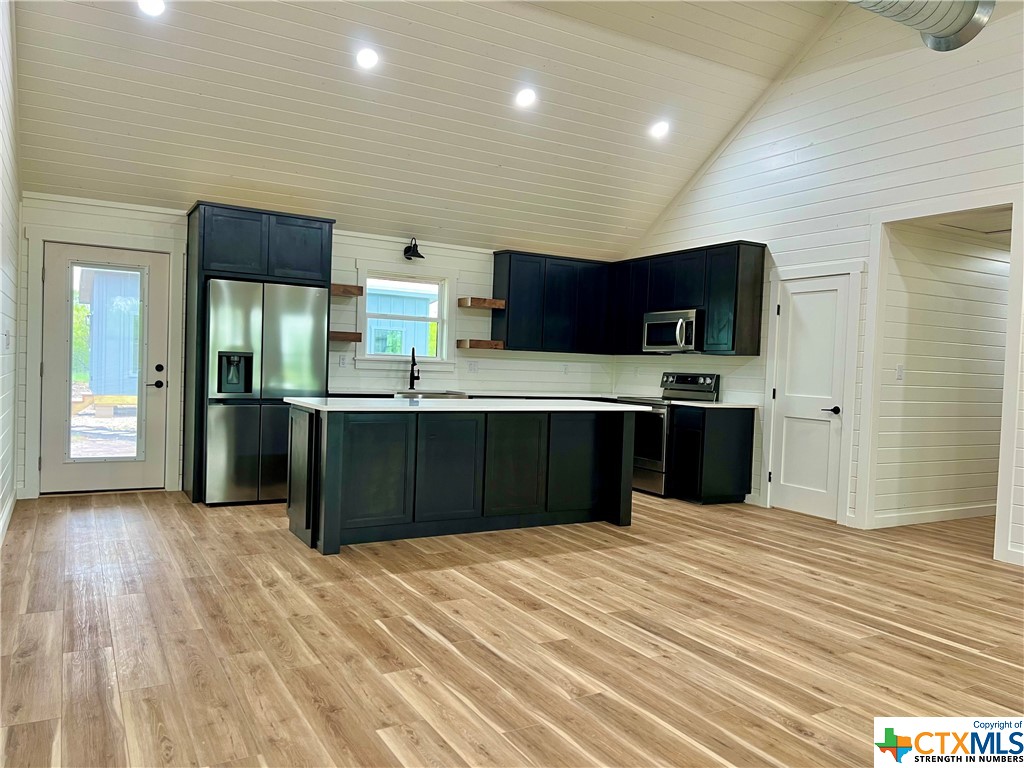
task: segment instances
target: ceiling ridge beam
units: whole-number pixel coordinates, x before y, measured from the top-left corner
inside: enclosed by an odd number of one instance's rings
[[[725,151],[805,58],[810,51],[823,37],[825,33],[848,7],[844,4],[836,3],[831,12],[821,21],[774,79],[768,85],[759,97],[737,122],[730,131],[686,182],[630,249],[624,258],[632,258],[644,255],[642,251],[649,237],[658,230],[672,211],[676,210],[681,202],[698,184]]]

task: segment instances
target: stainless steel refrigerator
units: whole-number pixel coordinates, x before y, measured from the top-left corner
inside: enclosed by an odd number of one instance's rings
[[[326,356],[329,292],[324,288],[215,279],[208,281],[208,348],[206,399],[205,502],[210,504],[284,500],[286,495],[289,407],[281,399],[290,396],[323,396],[326,391]]]

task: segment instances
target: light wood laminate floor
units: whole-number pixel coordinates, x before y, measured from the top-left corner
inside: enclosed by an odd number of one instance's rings
[[[2,747],[6,765],[135,766],[183,765],[431,766],[868,765],[871,759],[871,718],[876,715],[1005,715],[1022,713],[1022,571],[991,560],[993,521],[989,518],[865,532],[782,511],[740,506],[698,507],[636,495],[632,528],[587,524],[360,545],[326,558],[304,547],[287,530],[283,506],[197,508],[175,493],[71,496],[18,503],[2,551]]]

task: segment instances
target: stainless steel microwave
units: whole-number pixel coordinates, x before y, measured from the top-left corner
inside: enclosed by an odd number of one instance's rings
[[[668,353],[697,351],[697,333],[698,309],[664,312],[653,312],[644,314],[643,351]]]

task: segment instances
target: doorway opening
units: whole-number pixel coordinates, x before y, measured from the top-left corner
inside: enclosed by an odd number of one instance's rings
[[[995,515],[999,480],[1010,290],[1012,205],[1002,205],[886,223],[880,266],[884,290],[879,293],[878,320],[882,345],[874,350],[881,379],[876,406],[876,449],[874,457],[870,528]]]

